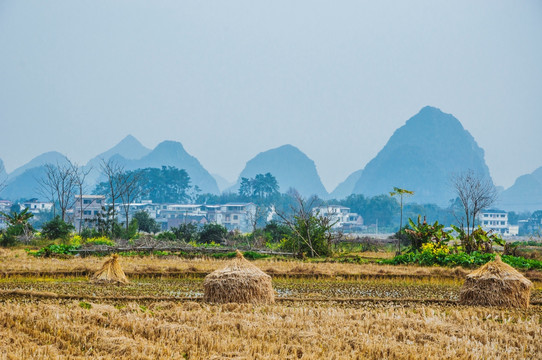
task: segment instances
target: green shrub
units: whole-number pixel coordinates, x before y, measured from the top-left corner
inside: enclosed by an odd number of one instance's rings
[[[78,249],[78,247],[70,245],[62,244],[52,244],[42,248],[36,252],[27,252],[31,255],[39,257],[51,257],[57,255],[71,255],[74,251]]]
[[[156,234],[156,239],[166,241],[173,241],[177,240],[177,238],[175,234],[173,232],[169,231],[166,231],[162,232],[157,235]]]
[[[205,224],[200,232],[199,237],[199,242],[204,243],[211,243],[213,242],[218,244],[222,243],[227,238],[228,232],[226,228],[222,225],[209,223],[210,224]]]
[[[181,240],[186,242],[197,241],[198,235],[198,227],[196,224],[190,223],[184,223],[179,225],[179,227],[173,227],[172,226],[171,231],[175,236],[177,240]]]
[[[41,233],[42,237],[52,240],[59,239],[66,240],[69,236],[71,232],[75,229],[73,225],[64,221],[57,215],[51,220],[47,222],[43,225]]]
[[[464,252],[448,252],[444,251],[424,249],[420,252],[411,252],[395,256],[394,258],[390,259],[381,260],[380,263],[385,264],[399,265],[414,264],[425,266],[447,266],[451,267],[460,266],[468,268],[478,267],[490,261],[494,260],[496,254],[490,253],[484,253],[476,251],[469,254]],[[542,269],[542,261],[507,255],[503,255],[501,260],[515,268],[527,270],[534,269]]]

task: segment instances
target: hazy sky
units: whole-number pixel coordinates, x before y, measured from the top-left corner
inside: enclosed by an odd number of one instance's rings
[[[486,160],[497,185],[511,186],[516,177],[542,167],[542,1],[295,1],[133,1],[54,1],[0,1],[0,156],[9,172],[45,151],[56,150],[82,164],[131,133],[150,149],[165,139],[180,141],[210,171],[233,181],[249,159],[261,152],[290,142],[313,159],[329,192],[350,173],[361,168],[377,154],[395,130],[427,104],[455,115],[486,152]]]

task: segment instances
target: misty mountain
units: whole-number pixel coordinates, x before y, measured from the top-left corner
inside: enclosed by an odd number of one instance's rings
[[[106,160],[110,159],[113,155],[119,155],[126,159],[139,159],[151,152],[151,150],[142,145],[136,138],[131,135],[128,135],[116,145],[110,149],[98,155],[89,161],[88,164],[99,164],[102,159]]]
[[[297,148],[291,145],[286,145],[260,153],[247,162],[236,183],[229,191],[238,192],[242,178],[252,178],[259,174],[271,173],[277,180],[280,187],[280,192],[285,192],[294,187],[301,195],[307,197],[313,195],[317,195],[321,197],[327,197],[327,192],[322,183],[316,169],[315,163]]]
[[[95,184],[99,182],[101,177],[101,163],[102,159],[106,161],[112,157],[117,155],[129,160],[139,159],[150,153],[151,150],[142,145],[136,138],[131,135],[128,135],[116,145],[110,149],[96,156],[90,160],[85,167],[86,170],[90,169],[90,173],[87,175],[86,182],[89,189],[93,188]]]
[[[39,179],[45,178],[47,169],[45,165],[29,168],[15,178],[11,178],[4,190],[0,194],[0,198],[7,199],[14,201],[21,199],[26,199],[37,198],[41,200],[48,200],[47,196],[41,191]]]
[[[2,159],[0,159],[0,183],[7,178],[7,173],[4,166]]]
[[[118,154],[110,158],[115,161],[124,166],[126,170],[133,170],[147,168],[160,168],[163,166],[172,166],[177,168],[186,170],[191,179],[191,185],[196,185],[201,189],[202,193],[207,193],[218,194],[219,190],[216,181],[204,167],[200,163],[195,157],[187,153],[181,143],[173,141],[164,141],[156,146],[151,152],[139,159],[128,159]]]
[[[531,211],[542,210],[542,167],[538,167],[534,172],[518,177],[513,185],[501,193],[498,203],[499,207],[508,211]]]
[[[353,193],[356,184],[360,178],[363,171],[363,169],[355,171],[351,174],[333,190],[329,197],[332,199],[343,199],[347,197]]]
[[[66,161],[66,157],[60,153],[55,151],[50,151],[52,152],[47,152],[40,155],[34,158],[24,165],[16,169],[9,174],[10,181],[12,181],[27,170],[38,167],[48,164],[54,164],[52,165],[61,164]]]
[[[370,196],[387,193],[398,187],[414,191],[415,195],[409,200],[419,203],[435,203],[442,206],[447,206],[450,199],[456,197],[451,182],[451,177],[469,169],[484,177],[490,177],[489,170],[485,162],[483,149],[479,147],[472,136],[453,115],[444,113],[439,109],[427,106],[421,109],[419,113],[408,120],[405,125],[396,130],[383,149],[367,164],[354,188],[354,192]]]
[[[26,164],[16,169],[9,174],[6,188],[0,193],[0,197],[12,200],[17,200],[23,198],[27,199],[32,198],[37,198],[45,200],[47,198],[40,191],[40,186],[39,181],[46,175],[46,169],[45,165],[50,164],[54,165],[66,163],[67,159],[64,155],[54,151],[42,154],[34,158]]]
[[[212,174],[211,174],[217,183],[218,187],[221,192],[234,185],[235,184],[231,182],[226,179],[220,175],[215,173],[214,173]]]

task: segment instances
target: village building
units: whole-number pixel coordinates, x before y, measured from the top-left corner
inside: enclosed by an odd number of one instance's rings
[[[519,232],[519,226],[515,225],[510,225],[508,221],[508,215],[507,211],[492,209],[482,211],[479,218],[480,224],[483,230],[487,232],[492,232],[498,234],[502,236],[517,236]]]

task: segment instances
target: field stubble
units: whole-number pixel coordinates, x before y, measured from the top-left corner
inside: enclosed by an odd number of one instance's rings
[[[212,305],[201,302],[202,284],[201,272],[209,272],[224,265],[220,260],[185,260],[177,258],[122,258],[121,263],[126,272],[134,276],[130,284],[121,286],[106,286],[88,283],[88,276],[72,275],[83,269],[88,272],[98,270],[104,258],[60,259],[34,259],[18,252],[4,252],[0,257],[0,316],[0,359],[71,359],[86,358],[123,359],[185,358],[194,359],[418,359],[512,359],[539,359],[542,353],[542,307],[538,305],[522,310],[459,306],[455,303],[467,269],[453,269],[343,264],[313,264],[262,260],[254,263],[275,276],[273,282],[278,301],[277,305],[261,306],[229,304]],[[534,281],[533,300],[542,300],[542,282]],[[36,275],[41,272],[55,274],[55,271],[66,271],[58,276]],[[168,276],[172,268],[184,276]],[[148,273],[165,275],[148,277]],[[34,275],[12,275],[27,272]],[[363,276],[353,279],[350,275]]]
[[[38,303],[5,303],[0,314],[0,353],[2,357],[12,359],[69,358],[83,358],[87,357],[125,359],[183,358],[198,359],[348,359],[381,358],[412,359],[416,358],[435,359],[513,358],[536,359],[542,353],[540,309],[536,307],[526,311],[504,310],[489,308],[426,306],[414,307],[379,307],[363,308],[317,305],[310,306],[288,305],[258,306],[233,304],[211,305],[192,302],[156,302],[145,306],[135,303],[120,306],[92,303],[52,301]]]

